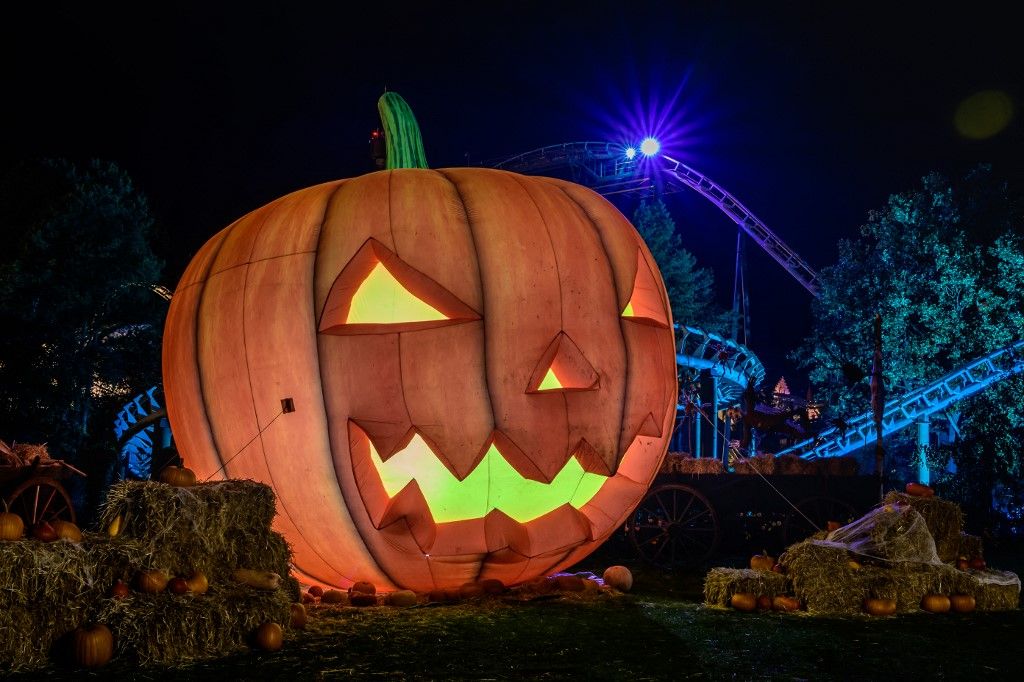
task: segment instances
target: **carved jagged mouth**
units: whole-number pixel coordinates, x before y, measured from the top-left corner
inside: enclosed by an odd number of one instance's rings
[[[353,440],[360,440],[368,450],[368,457],[388,498],[395,498],[415,484],[436,524],[484,517],[494,509],[521,523],[526,523],[567,504],[577,509],[587,504],[610,477],[585,471],[576,456],[570,457],[562,468],[549,483],[533,480],[522,476],[503,456],[496,444],[492,443],[479,463],[463,480],[459,480],[441,461],[426,442],[417,432],[407,446],[383,461],[372,442],[362,434],[358,426],[350,424]]]

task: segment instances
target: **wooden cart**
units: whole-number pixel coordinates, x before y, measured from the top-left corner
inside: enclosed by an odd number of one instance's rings
[[[21,515],[27,529],[42,521],[64,520],[74,523],[76,519],[73,505],[69,494],[61,482],[71,472],[80,473],[60,460],[46,460],[19,466],[15,465],[0,465],[0,495],[7,504],[9,511]]]
[[[714,474],[661,473],[657,476],[649,491],[626,524],[625,532],[641,559],[661,568],[673,569],[704,564],[721,550],[739,552],[768,550],[776,552],[826,527],[829,521],[845,524],[859,517],[879,501],[879,482],[876,476],[844,476],[773,474],[764,476],[732,473]]]

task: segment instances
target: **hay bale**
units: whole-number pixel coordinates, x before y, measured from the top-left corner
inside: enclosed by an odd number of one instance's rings
[[[711,569],[705,578],[704,587],[705,603],[712,606],[728,607],[731,596],[736,593],[748,592],[758,596],[767,596],[772,597],[790,593],[793,585],[787,576],[779,573],[749,569],[733,569],[720,567]]]
[[[795,455],[782,455],[774,459],[774,473],[788,475],[805,475],[813,473],[816,465],[813,461],[807,460]]]
[[[150,481],[125,481],[112,486],[100,516],[104,528],[120,515],[122,520],[119,537],[139,541],[146,547],[150,555],[147,567],[163,569],[171,573],[184,575],[200,569],[213,581],[229,580],[232,569],[240,567],[270,571],[286,576],[290,570],[291,550],[282,536],[269,529],[275,513],[275,496],[269,486],[249,480],[229,480],[201,484],[191,487],[177,487]]]
[[[791,546],[779,559],[792,581],[795,595],[805,603],[809,613],[828,614],[858,614],[863,612],[863,600],[869,597],[895,599],[898,613],[919,611],[922,597],[930,591],[947,594],[959,591],[974,594],[967,587],[964,573],[948,565],[911,562],[884,564],[861,563],[863,559],[841,548],[812,541],[807,541]],[[859,569],[851,564],[851,560],[860,563]]]
[[[1014,610],[1018,607],[1020,600],[1021,584],[1017,575],[1010,572],[989,570],[962,573],[970,579],[957,590],[974,596],[976,601],[976,609],[981,611]]]
[[[85,532],[81,543],[62,541],[44,543],[34,540],[0,543],[0,606],[30,605],[42,599],[54,597],[68,601],[84,600],[90,601],[103,597],[116,580],[130,581],[131,577],[148,560],[148,552],[140,542],[129,540],[112,540],[104,534]]]
[[[738,474],[755,474],[770,475],[775,472],[775,458],[773,454],[769,453],[763,453],[752,457],[738,459],[734,465],[734,472]]]
[[[960,533],[959,548],[956,559],[962,556],[969,558],[974,557],[983,557],[983,550],[984,550],[982,538],[977,536],[964,533]]]
[[[264,622],[290,623],[290,604],[299,596],[299,584],[289,573],[290,549],[282,537],[270,529],[275,500],[269,487],[249,481],[228,481],[181,488],[150,482],[123,482],[113,487],[101,517],[105,527],[120,515],[122,531],[113,539],[105,533],[85,533],[81,543],[24,541],[0,544],[0,668],[28,669],[46,664],[56,641],[85,621],[104,622],[114,633],[119,653],[136,657],[142,663],[175,664],[218,656],[243,648],[251,632]],[[206,595],[137,594],[116,601],[106,595],[117,579],[127,582],[142,569],[162,569],[181,576],[202,569],[211,583]],[[230,575],[237,566],[275,572],[284,577],[281,590],[256,590],[237,584]]]
[[[684,457],[677,460],[677,472],[683,474],[705,475],[708,474],[720,474],[724,472],[724,466],[720,460],[711,457],[703,458]]]
[[[45,543],[32,540],[0,543],[0,669],[23,670],[45,665],[55,642],[85,621],[94,619],[101,605],[108,601],[107,592],[117,579],[127,581],[148,556],[141,542],[112,540],[104,534],[84,533],[81,544],[64,541]]]
[[[121,600],[107,600],[96,617],[114,632],[118,655],[134,658],[141,664],[182,665],[195,661],[218,657],[249,648],[250,635],[264,622],[274,622],[286,629],[290,628],[290,600],[283,590],[266,591],[238,586],[212,587],[205,595],[137,595]]]
[[[19,458],[22,462],[28,464],[36,460],[41,463],[51,462],[52,459],[48,451],[46,444],[38,444],[16,443],[11,446],[12,453]]]
[[[961,533],[964,519],[962,511],[957,504],[935,497],[928,498],[912,496],[891,490],[884,498],[884,503],[893,504],[908,505],[924,517],[927,527],[933,538],[939,558],[945,562],[954,562],[960,553]]]

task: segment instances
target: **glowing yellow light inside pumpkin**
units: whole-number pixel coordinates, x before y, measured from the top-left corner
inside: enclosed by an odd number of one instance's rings
[[[450,318],[409,292],[379,261],[354,294],[346,320],[346,324],[387,324],[443,320]]]
[[[556,390],[563,389],[564,387],[555,374],[553,369],[549,368],[537,390],[543,391],[544,390]]]
[[[412,480],[416,481],[426,501],[435,522],[443,523],[482,517],[495,508],[522,523],[535,519],[567,503],[578,509],[588,503],[600,489],[608,477],[585,472],[575,457],[571,457],[549,484],[524,478],[508,463],[495,446],[491,446],[480,463],[464,480],[460,481],[439,461],[425,441],[417,433],[405,449],[383,462],[371,442],[370,447],[371,459],[389,497],[394,497]]]
[[[627,303],[627,304],[621,315],[625,317],[634,317],[634,312],[633,308],[632,301]]]

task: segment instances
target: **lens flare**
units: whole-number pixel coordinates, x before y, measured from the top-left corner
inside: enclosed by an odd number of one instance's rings
[[[641,153],[648,157],[651,157],[657,154],[661,148],[659,141],[653,137],[647,137],[641,142],[640,149]]]

